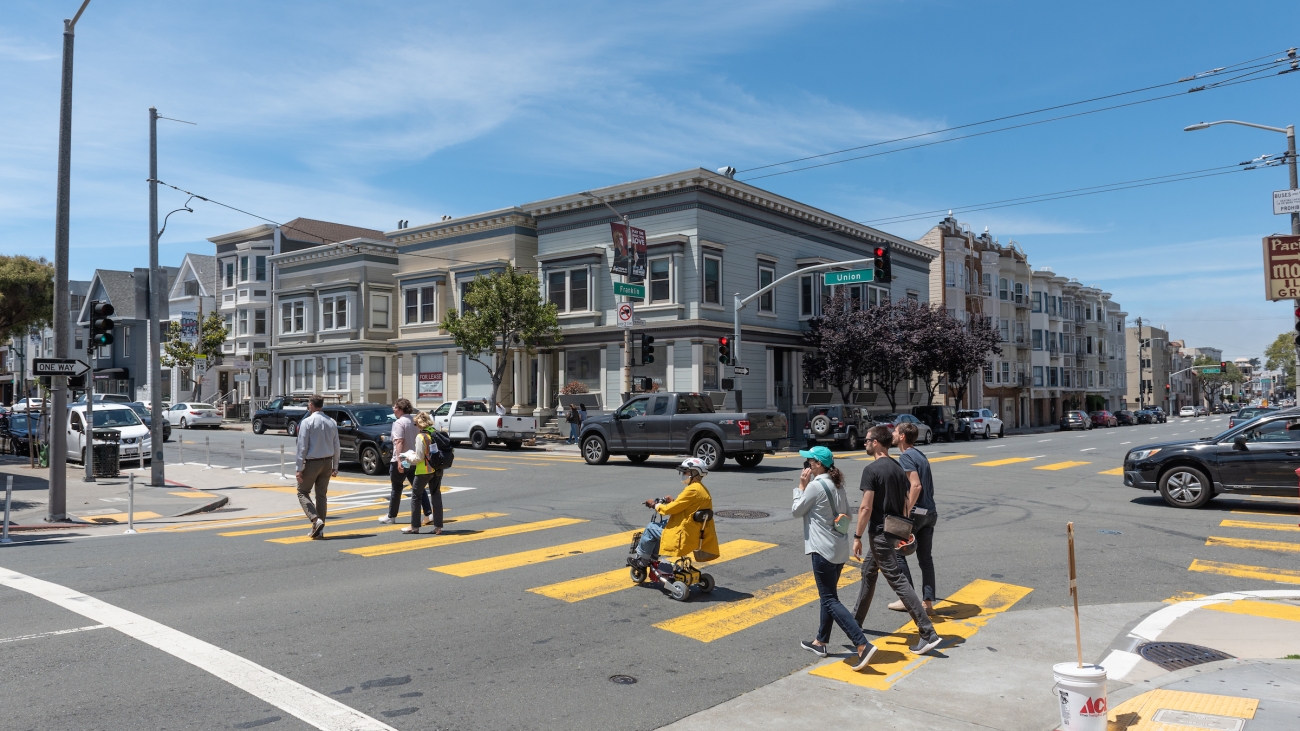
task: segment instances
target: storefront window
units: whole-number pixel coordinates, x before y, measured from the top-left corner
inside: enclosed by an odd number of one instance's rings
[[[706,342],[703,346],[702,383],[702,391],[720,391],[718,354],[716,344]]]
[[[582,382],[587,387],[589,392],[596,393],[602,391],[600,382],[601,364],[600,359],[601,349],[583,349],[581,350],[568,350],[565,354],[565,382],[562,386],[574,381]]]

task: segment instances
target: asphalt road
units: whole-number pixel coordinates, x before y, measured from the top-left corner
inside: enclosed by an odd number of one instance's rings
[[[616,456],[604,467],[585,466],[574,454],[461,450],[445,484],[473,488],[446,495],[449,541],[405,536],[374,522],[375,508],[333,515],[327,541],[273,542],[306,534],[305,521],[26,543],[0,548],[0,577],[5,568],[66,587],[198,638],[399,729],[652,729],[778,679],[817,660],[797,645],[816,632],[817,608],[790,598],[809,571],[798,524],[788,513],[801,459],[787,454],[745,472],[731,464],[706,479],[717,508],[769,512],[763,519],[718,519],[720,541],[749,541],[747,553],[710,568],[719,585],[713,594],[678,604],[657,589],[601,579],[600,574],[624,575],[625,540],[649,518],[640,501],[679,489],[670,457],[635,466]],[[1221,498],[1202,511],[1177,510],[1109,475],[1127,450],[1146,442],[1211,435],[1226,426],[1226,416],[1085,432],[1041,434],[922,447],[934,464],[940,517],[935,550],[941,596],[981,578],[1031,589],[1009,612],[1067,604],[1065,524],[1075,521],[1083,604],[1162,600],[1177,595],[1274,586],[1250,575],[1249,567],[1292,569],[1300,534],[1223,526],[1220,521],[1293,523],[1297,500]],[[0,715],[5,729],[115,729],[310,728],[281,707],[111,627],[49,635],[98,623],[46,600],[0,584]],[[884,608],[893,593],[884,588],[866,622],[873,634],[893,633],[907,618]],[[858,452],[838,456],[853,489],[866,460]],[[277,449],[285,436],[244,434],[246,448]],[[757,608],[741,617],[719,615],[741,600]],[[615,674],[636,677],[632,686],[610,682]],[[277,527],[283,531],[241,535],[220,534]],[[1189,571],[1194,561],[1227,568]],[[976,655],[954,655],[950,662],[974,662]],[[283,510],[297,509],[293,497],[285,494]],[[840,592],[850,601],[857,585]]]

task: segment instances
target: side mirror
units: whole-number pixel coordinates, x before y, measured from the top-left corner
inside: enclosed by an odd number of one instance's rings
[[[1247,438],[1245,434],[1238,434],[1233,441],[1233,449],[1240,451],[1248,451],[1247,446]]]
[[[349,428],[353,427],[353,422],[350,420],[345,420],[340,423],[340,427]]]
[[[82,432],[83,430],[82,424],[77,423],[72,424],[72,429],[77,432]]]

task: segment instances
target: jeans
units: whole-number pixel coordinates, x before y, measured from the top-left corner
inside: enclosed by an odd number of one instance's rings
[[[637,550],[639,557],[649,560],[653,560],[658,556],[663,528],[663,523],[652,520],[645,528],[642,533],[639,541]]]
[[[862,581],[854,615],[859,625],[864,621],[872,602],[878,575],[883,574],[887,582],[903,602],[918,629],[920,636],[928,641],[938,636],[912,585],[904,575],[895,548],[896,540],[878,529],[877,533],[870,535],[869,554],[864,557],[861,573]]]
[[[575,423],[569,423],[569,436],[568,441],[571,443],[577,443],[579,435],[579,424]]]
[[[923,516],[918,516],[918,527],[914,529],[917,544],[916,555],[922,572],[922,598],[926,601],[934,602],[936,598],[936,582],[932,552],[934,529],[937,522],[937,513],[931,512]],[[911,574],[906,557],[899,557],[901,569],[911,585],[916,586]]]
[[[839,625],[855,648],[867,644],[867,639],[860,626],[838,598],[838,582],[844,565],[830,562],[818,553],[811,553],[813,573],[820,599],[820,622],[817,637],[818,642],[825,644],[829,642],[833,622]]]
[[[333,458],[305,459],[301,477],[298,481],[298,498],[301,506],[309,520],[314,524],[317,519],[325,519],[327,510],[327,492],[333,466]],[[310,498],[314,488],[316,499],[314,504]]]
[[[406,472],[402,471],[398,462],[391,462],[390,467],[390,474],[391,490],[388,511],[388,519],[395,519],[398,514],[403,491],[405,487],[405,483],[409,481],[414,489],[415,475],[413,467]],[[424,493],[422,497],[417,497],[413,490],[412,514],[418,514],[422,506],[425,514],[430,514],[432,510],[428,494]]]
[[[443,526],[443,505],[441,495],[441,489],[442,471],[416,475],[412,489],[412,504],[432,504],[431,512],[435,529]],[[412,509],[410,526],[413,530],[417,530],[421,527],[420,511]]]

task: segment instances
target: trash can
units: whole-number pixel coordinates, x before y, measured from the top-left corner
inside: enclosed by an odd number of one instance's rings
[[[120,477],[120,429],[106,429],[93,430],[93,473],[95,477]]]

